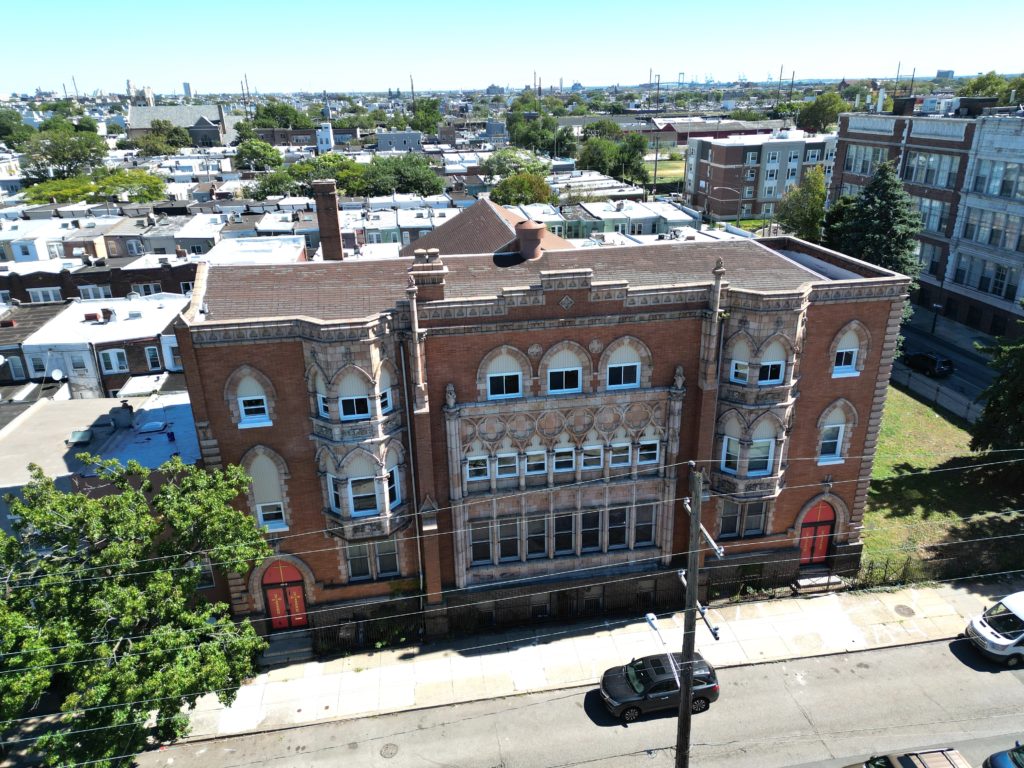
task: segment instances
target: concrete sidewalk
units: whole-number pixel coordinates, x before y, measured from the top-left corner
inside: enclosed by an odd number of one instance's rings
[[[354,655],[326,662],[296,664],[263,673],[242,688],[231,708],[223,708],[212,695],[202,698],[192,716],[191,741],[310,724],[583,685],[596,685],[605,669],[663,649],[656,635],[642,619],[567,626],[543,625],[531,630],[484,635],[452,642]],[[698,622],[697,649],[716,666],[725,667],[889,647],[952,638],[962,632],[968,620],[1003,595],[1024,589],[1024,578],[947,585],[911,587],[890,591],[842,593],[721,605],[709,610],[709,621],[720,628],[720,640],[716,642],[702,623]],[[682,646],[683,614],[660,617],[661,635],[673,650]]]

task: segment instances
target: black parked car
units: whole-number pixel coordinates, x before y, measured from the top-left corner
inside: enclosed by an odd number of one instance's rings
[[[907,366],[916,371],[931,377],[945,377],[953,373],[955,369],[953,361],[934,352],[921,352],[904,356],[904,361]]]
[[[626,665],[607,670],[602,677],[600,692],[605,705],[614,716],[621,717],[626,723],[636,721],[642,714],[663,709],[678,709],[680,690],[670,664],[674,663],[677,673],[682,674],[682,655],[673,652],[671,662],[668,654],[664,654],[635,659]],[[719,686],[714,668],[698,653],[695,657],[691,712],[696,713],[705,711],[719,697]]]

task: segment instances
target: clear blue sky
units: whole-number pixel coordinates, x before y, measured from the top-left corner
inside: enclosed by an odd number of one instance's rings
[[[485,87],[492,82],[517,88],[532,82],[535,69],[545,86],[579,81],[586,85],[644,82],[651,70],[668,83],[682,71],[688,79],[777,78],[781,65],[786,80],[795,69],[797,78],[893,77],[902,62],[902,74],[932,77],[939,68],[972,75],[981,71],[1020,72],[1024,4],[1019,0],[862,0],[852,3],[735,0],[731,2],[563,0],[501,2],[425,1],[358,2],[326,0],[310,3],[222,0],[218,2],[188,0],[119,2],[107,0],[50,0],[7,7],[4,64],[0,71],[0,93],[71,89],[73,75],[82,94],[98,89],[121,92],[127,79],[161,93],[181,92],[184,80],[198,93],[237,91],[245,73],[253,91],[347,91],[408,89],[411,72],[418,91]]]

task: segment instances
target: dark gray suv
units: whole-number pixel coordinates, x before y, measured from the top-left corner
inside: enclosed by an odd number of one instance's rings
[[[655,655],[632,660],[629,664],[607,670],[602,677],[600,692],[605,705],[614,716],[620,717],[626,722],[634,722],[643,714],[658,710],[679,708],[680,691],[671,663],[679,674],[683,674],[682,655],[674,652],[669,660],[669,654]],[[705,711],[719,697],[719,686],[714,668],[698,653],[695,657],[691,712],[696,713]]]

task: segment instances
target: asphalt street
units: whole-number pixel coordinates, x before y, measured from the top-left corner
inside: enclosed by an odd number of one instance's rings
[[[903,330],[905,335],[904,354],[931,351],[938,352],[954,361],[955,371],[949,378],[940,381],[954,390],[971,398],[977,397],[995,379],[995,372],[982,357],[964,350],[913,325],[906,325]]]
[[[1024,671],[1005,669],[982,660],[965,641],[957,640],[719,670],[721,699],[693,722],[692,764],[704,768],[735,766],[826,768],[848,765],[871,754],[939,744],[961,747],[976,766],[987,755],[1024,737]],[[666,766],[673,765],[676,722],[672,714],[650,716],[627,727],[608,715],[594,688],[577,688],[303,727],[289,730],[179,745],[139,756],[141,767],[208,768],[336,766],[395,768],[536,768]]]

